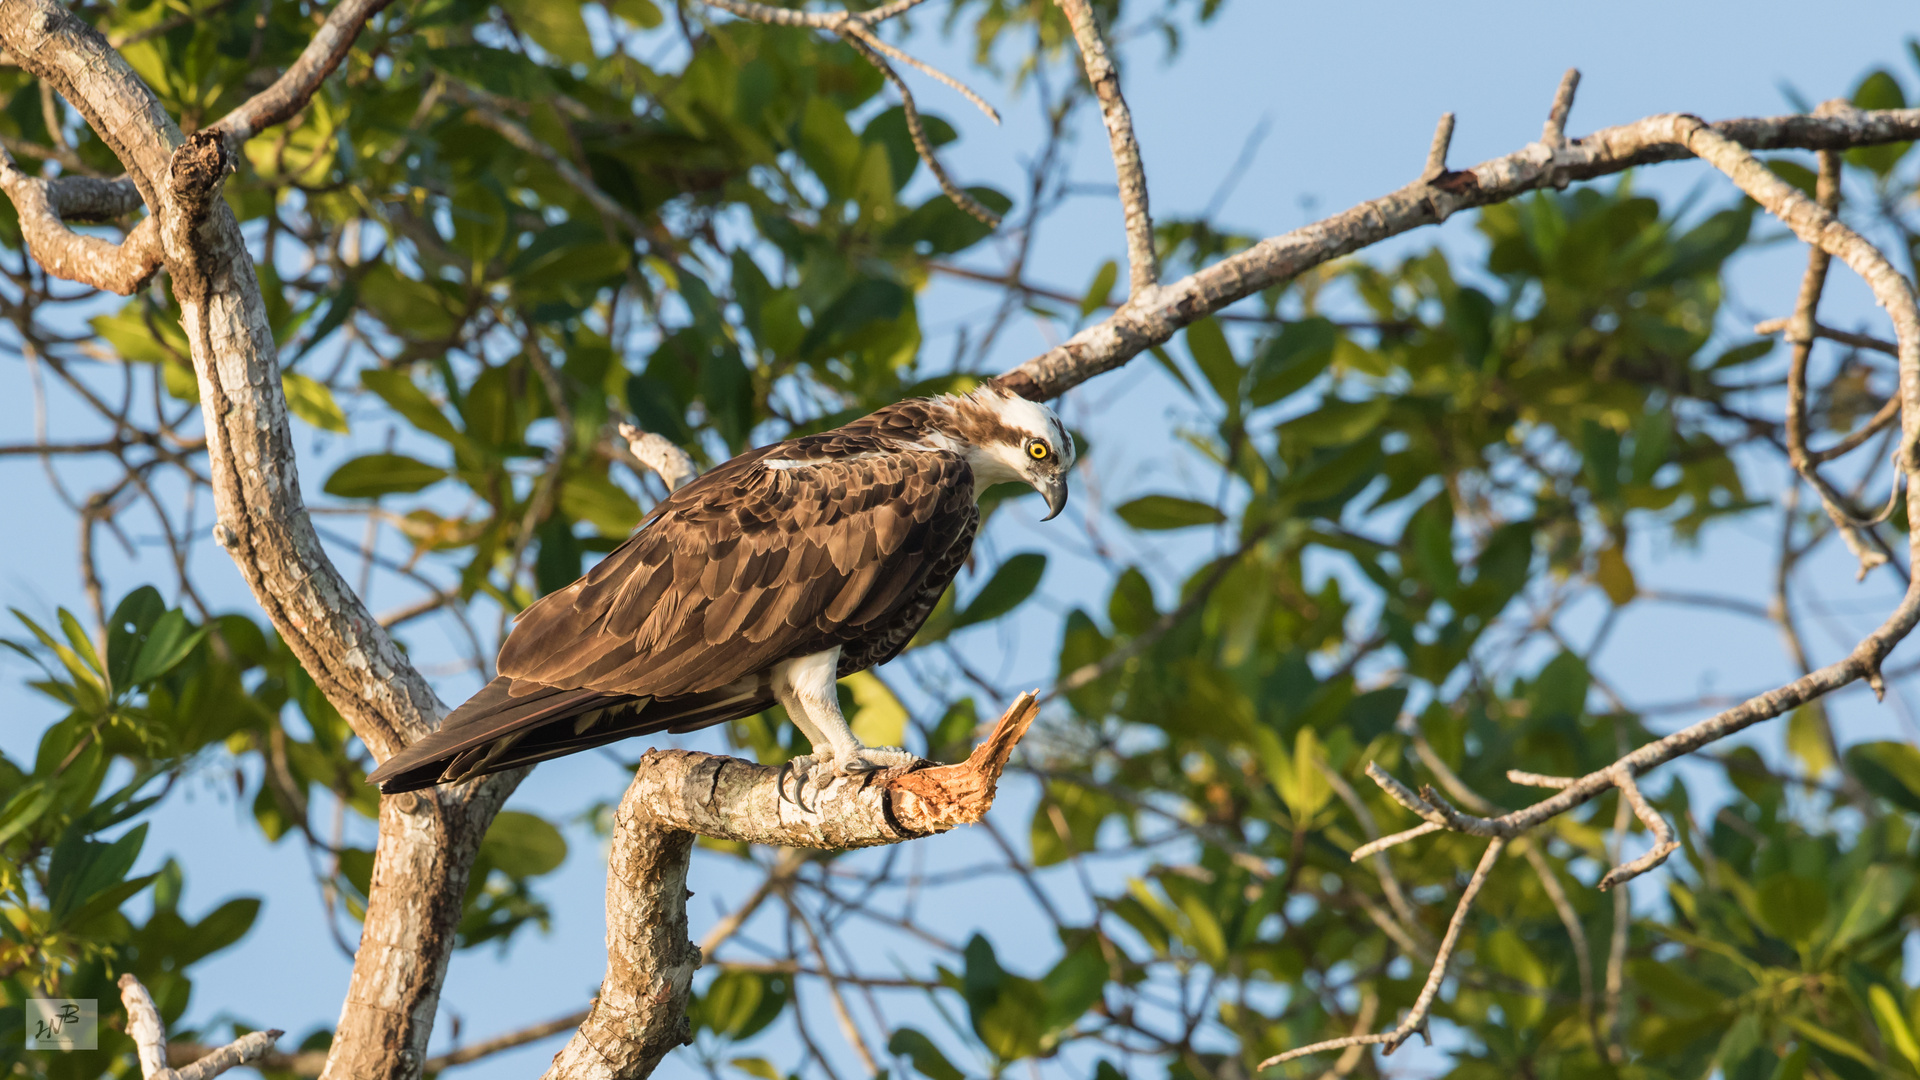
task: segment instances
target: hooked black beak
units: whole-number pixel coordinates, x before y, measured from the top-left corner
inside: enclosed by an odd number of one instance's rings
[[[1041,520],[1046,521],[1058,516],[1064,508],[1068,499],[1068,487],[1065,475],[1060,475],[1049,479],[1036,481],[1034,486],[1043,496],[1049,508],[1049,513]]]

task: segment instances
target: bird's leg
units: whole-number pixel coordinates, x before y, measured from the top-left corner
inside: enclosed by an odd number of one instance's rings
[[[813,753],[790,762],[788,767],[798,774],[804,787],[822,788],[834,778],[915,763],[919,757],[903,749],[890,747],[866,747],[855,737],[840,710],[836,688],[839,653],[837,648],[784,663],[776,670],[773,685],[774,693],[796,724],[813,744]],[[785,776],[780,787],[785,795]]]

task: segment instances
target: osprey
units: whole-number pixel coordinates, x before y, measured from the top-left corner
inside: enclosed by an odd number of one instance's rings
[[[906,647],[968,557],[979,520],[977,498],[990,485],[1020,480],[1042,493],[1054,518],[1067,500],[1066,474],[1076,459],[1070,436],[1051,410],[991,384],[971,393],[901,401],[840,428],[743,453],[669,495],[635,533],[584,576],[523,610],[498,655],[498,677],[448,716],[437,731],[389,759],[368,777],[389,794],[458,781],[644,734],[685,732],[759,712],[778,702],[813,745],[813,752],[790,763],[800,792],[841,776],[913,762],[903,749],[867,747],[854,737],[838,706],[837,679],[890,660]]]

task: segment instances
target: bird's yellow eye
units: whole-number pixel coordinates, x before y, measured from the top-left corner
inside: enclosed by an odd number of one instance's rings
[[[1045,461],[1051,454],[1051,449],[1043,442],[1037,439],[1028,441],[1027,449],[1030,456],[1036,461]]]

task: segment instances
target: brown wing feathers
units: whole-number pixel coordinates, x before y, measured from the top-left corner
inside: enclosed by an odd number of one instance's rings
[[[489,772],[638,734],[694,728],[756,712],[772,704],[764,673],[779,661],[843,645],[843,674],[891,657],[912,636],[963,561],[977,517],[968,467],[955,455],[900,450],[844,429],[741,455],[666,499],[641,529],[581,579],[526,608],[499,654],[499,678],[448,717],[440,730],[387,762],[371,776],[388,792],[430,786],[451,768]],[[764,460],[795,461],[795,465],[762,468]]]

